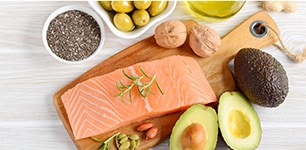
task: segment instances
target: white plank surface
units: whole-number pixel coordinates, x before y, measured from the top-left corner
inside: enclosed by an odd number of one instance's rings
[[[53,94],[59,89],[81,74],[100,62],[130,45],[148,36],[153,34],[154,28],[152,28],[139,38],[130,40],[122,40],[113,35],[106,26],[106,40],[103,49],[94,59],[82,64],[76,65],[69,65],[58,62],[49,55],[42,43],[42,30],[44,22],[49,15],[56,9],[62,6],[74,4],[89,6],[87,1],[2,1],[0,3],[0,149],[6,150],[15,149],[51,149],[76,149],[58,117],[52,102]],[[255,108],[259,115],[262,122],[263,133],[261,143],[258,149],[267,149],[271,150],[276,149],[306,149],[306,62],[298,64],[290,61],[286,56],[273,46],[263,48],[278,59],[284,66],[289,77],[289,84],[290,91],[284,104],[277,108],[263,108],[255,105]],[[297,1],[298,11],[292,14],[280,13],[270,13],[277,23],[281,31],[281,35],[284,41],[289,48],[297,52],[302,50],[306,45],[306,3],[302,1]],[[261,2],[249,1],[238,14],[226,21],[217,23],[205,23],[215,29],[221,36],[225,34],[249,16],[261,9],[260,6]],[[175,12],[168,19],[176,19],[180,20],[193,18],[186,10],[184,2],[179,2]],[[168,141],[165,142],[152,149],[168,149]],[[224,144],[219,144],[217,149],[227,149]]]

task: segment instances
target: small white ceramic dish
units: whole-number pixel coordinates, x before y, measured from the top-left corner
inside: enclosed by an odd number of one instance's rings
[[[161,21],[170,15],[174,10],[176,6],[177,2],[176,0],[172,0],[168,1],[168,4],[166,9],[160,14],[156,16],[151,18],[149,23],[145,26],[137,28],[135,30],[128,32],[124,32],[119,30],[114,26],[113,21],[111,15],[107,11],[102,8],[98,1],[94,1],[90,0],[88,1],[91,7],[102,17],[104,21],[111,31],[112,33],[121,38],[127,39],[131,39],[136,38],[143,34],[144,33],[151,27],[155,24]]]
[[[95,56],[102,48],[104,44],[105,38],[105,31],[102,19],[91,9],[83,6],[73,5],[68,5],[70,6],[65,6],[58,9],[53,12],[47,19],[43,27],[42,34],[43,43],[50,55],[52,56],[59,61],[62,62],[70,64],[77,64],[82,63],[89,60]],[[47,39],[47,34],[48,28],[52,20],[59,15],[70,10],[77,10],[85,13],[93,17],[99,26],[101,35],[100,36],[100,41],[99,45],[95,51],[89,56],[81,60],[77,61],[71,61],[61,58],[54,53],[49,46]]]

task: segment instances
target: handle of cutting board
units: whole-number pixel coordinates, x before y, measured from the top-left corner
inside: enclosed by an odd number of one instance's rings
[[[198,58],[197,60],[202,67],[204,73],[209,81],[217,96],[220,96],[223,92],[236,90],[236,86],[235,81],[232,75],[228,66],[230,61],[241,48],[245,48],[249,47],[261,49],[262,48],[273,44],[279,40],[277,34],[279,34],[279,30],[276,23],[274,21],[265,11],[259,11],[248,18],[243,22],[231,31],[222,37],[222,43],[218,51],[211,57],[207,59]],[[260,33],[256,34],[252,33],[255,28],[259,26],[259,24],[266,24],[275,30],[275,32],[269,31],[269,28],[263,28],[263,34]],[[206,64],[211,64],[212,67],[207,66]]]
[[[222,39],[222,45],[219,50],[234,49],[241,48],[246,46],[250,46],[254,48],[259,48],[259,49],[270,45],[273,44],[278,41],[278,37],[277,34],[279,34],[279,30],[277,25],[270,15],[264,11],[259,11],[251,16],[231,31],[225,35]],[[272,32],[268,29],[270,28],[265,28],[265,30],[267,34],[266,35],[262,37],[258,36],[252,34],[254,23],[260,23],[264,24],[264,23],[268,25],[276,31]],[[240,42],[235,42],[235,41],[239,41]],[[234,52],[236,52],[235,49]]]

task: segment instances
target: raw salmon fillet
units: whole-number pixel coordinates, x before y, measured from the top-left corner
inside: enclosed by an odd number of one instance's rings
[[[134,122],[175,112],[186,109],[193,104],[199,103],[206,104],[214,102],[217,100],[216,96],[196,60],[190,57],[184,56],[170,56],[162,59],[146,62],[142,62],[125,68],[119,69],[104,75],[92,78],[78,84],[64,93],[61,98],[65,108],[75,139],[80,139],[90,137],[108,132],[120,127]],[[120,96],[116,97],[115,95],[121,92],[115,86],[120,80],[128,86],[133,81],[124,76],[122,69],[129,75],[139,76],[143,75],[139,68],[141,67],[149,76],[156,75],[156,80],[159,84],[163,94],[158,90],[158,86],[153,83],[151,89],[155,94],[149,94],[146,99],[140,95],[136,87],[132,89],[132,101],[130,101],[129,94],[126,94],[123,102]],[[145,78],[140,82],[146,82],[150,80]]]

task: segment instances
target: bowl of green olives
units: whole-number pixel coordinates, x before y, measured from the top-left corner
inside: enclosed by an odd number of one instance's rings
[[[119,1],[115,0],[113,1],[88,1],[90,5],[102,18],[113,34],[121,38],[128,39],[132,39],[138,37],[144,33],[151,27],[155,24],[163,20],[171,14],[174,10],[178,1],[173,0],[171,1],[164,0],[156,1],[147,0],[135,1],[125,0]]]

